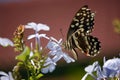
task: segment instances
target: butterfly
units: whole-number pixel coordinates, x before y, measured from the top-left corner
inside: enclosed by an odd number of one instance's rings
[[[91,11],[88,7],[88,5],[84,5],[84,6],[80,8],[80,10],[74,15],[76,16],[74,16],[69,28],[67,35],[67,39],[64,45],[65,45],[65,49],[70,50],[72,50],[73,55],[76,60],[78,56],[78,54],[76,48],[81,51],[81,52],[87,54],[85,55],[93,57],[97,55],[100,51],[101,46],[100,45],[100,41],[98,40],[99,39],[91,35],[92,32],[94,27],[94,21],[95,13]]]

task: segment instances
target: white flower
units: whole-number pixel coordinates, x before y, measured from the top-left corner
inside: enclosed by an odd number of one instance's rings
[[[12,41],[10,39],[6,38],[1,38],[0,36],[0,45],[5,46],[3,47],[12,46],[14,45]]]
[[[120,72],[120,59],[118,58],[112,58],[114,59],[110,59],[105,62],[103,66],[104,75],[107,77],[115,77],[117,74],[119,70]]]
[[[120,69],[120,59],[118,58],[112,58],[114,59],[110,59],[105,62],[103,66],[104,67],[109,68],[107,69],[115,70],[115,71]]]
[[[50,30],[49,26],[48,26],[44,24],[40,24],[42,23],[37,24],[33,22],[29,23],[25,26],[25,28],[30,29],[32,29],[36,31],[37,32],[41,30],[48,31]]]
[[[86,67],[85,70],[87,72],[83,77],[81,80],[85,80],[89,74],[90,75],[95,79],[97,78],[93,75],[93,72],[97,71],[97,69],[99,65],[97,61],[93,63],[93,64]]]
[[[62,40],[61,38],[58,42],[55,38],[51,37],[50,36],[50,41],[48,42],[47,47],[50,51],[48,55],[48,57],[45,62],[42,69],[41,70],[42,74],[43,73],[53,72],[55,69],[56,64],[62,57],[67,63],[74,62],[76,61],[73,59],[65,53],[63,52],[61,46],[60,47]]]
[[[106,78],[115,78],[113,77],[119,78],[120,74],[120,58],[118,58],[110,59],[106,61],[104,56],[103,60],[104,64],[102,68],[102,70],[99,64],[98,65],[98,61],[97,63],[95,62],[94,61],[93,65],[89,65],[89,66],[85,68],[86,73],[87,72],[82,79],[83,80],[87,79],[86,78],[89,74],[96,80],[104,80],[105,79],[106,80]],[[93,74],[91,73],[95,71],[97,73],[95,77]]]
[[[61,39],[59,41],[55,41],[57,40],[55,39],[50,38],[53,39],[49,41],[47,47],[50,51],[49,54],[50,55],[55,56],[52,58],[54,62],[56,62],[60,60],[61,58],[65,58],[64,59],[67,63],[74,62],[75,62],[75,60],[69,56],[67,55],[69,54],[64,53],[62,50],[61,45],[60,47],[61,43],[59,42],[62,42]],[[58,42],[60,43],[57,43]]]
[[[0,71],[0,80],[14,80],[11,72],[8,73],[8,74],[2,71]]]
[[[43,38],[41,37],[48,39],[50,38],[45,35],[47,34],[40,34],[37,32],[41,30],[48,31],[49,30],[49,26],[48,26],[44,24],[40,24],[42,23],[37,24],[33,22],[29,23],[25,26],[25,28],[30,29],[31,29],[35,30],[35,33],[30,35],[29,35],[27,39],[29,40],[30,39],[35,38],[35,43],[37,46],[36,47],[40,50],[42,50],[42,47],[40,43],[41,43],[40,38]]]
[[[98,61],[95,62],[91,65],[87,66],[85,69],[86,72],[91,73],[95,71],[96,71],[97,68],[99,64],[98,65]]]

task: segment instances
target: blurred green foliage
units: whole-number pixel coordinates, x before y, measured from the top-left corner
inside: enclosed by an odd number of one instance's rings
[[[94,61],[87,60],[83,60],[81,61],[76,61],[75,63],[65,64],[63,62],[59,64],[56,68],[54,72],[46,74],[44,74],[44,76],[40,79],[43,80],[81,80],[82,78],[86,73],[84,70],[85,67],[93,63],[95,61],[93,60]],[[88,76],[86,80],[95,80],[90,76]],[[102,59],[100,58],[101,59],[100,64],[102,61]]]
[[[120,34],[120,20],[118,19],[114,19],[116,20],[113,20],[114,31],[119,34]]]

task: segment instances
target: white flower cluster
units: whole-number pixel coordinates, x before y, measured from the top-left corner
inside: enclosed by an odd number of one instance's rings
[[[46,36],[46,34],[39,34],[38,32],[41,30],[45,30],[46,31],[51,30],[48,28],[50,27],[44,24],[39,24],[41,23],[37,24],[32,22],[33,23],[29,23],[24,27],[28,29],[33,29],[35,32],[35,34],[29,35],[28,38],[29,39],[35,38],[37,43],[38,43],[40,49],[41,51],[42,47],[40,44],[40,38],[42,38],[42,37],[47,39],[48,41],[49,39],[47,46],[47,47],[50,51],[49,50],[48,56],[46,60],[44,65],[42,66],[44,66],[41,70],[42,74],[43,73],[53,72],[55,70],[56,64],[62,57],[67,63],[74,62],[75,62],[75,60],[69,56],[69,55],[62,51],[61,44],[62,44],[62,40],[61,38],[58,42],[55,38]]]
[[[37,24],[33,22],[30,23],[29,22],[26,26],[25,24],[25,29],[32,29],[36,32],[33,34],[29,35],[27,39],[29,40],[35,38],[35,46],[37,43],[37,47],[40,52],[42,49],[42,47],[40,43],[41,42],[40,38],[44,38],[48,40],[48,44],[47,44],[46,48],[49,49],[48,55],[46,60],[45,61],[44,65],[43,63],[43,68],[41,70],[42,74],[43,73],[53,72],[54,71],[58,61],[62,58],[68,63],[73,62],[75,62],[75,60],[69,56],[69,55],[62,51],[62,46],[61,48],[62,40],[61,38],[58,42],[55,38],[51,37],[49,37],[45,34],[40,34],[39,31],[41,30],[48,31],[50,30],[49,26],[48,26],[44,24],[40,24],[42,23]],[[5,46],[3,47],[10,46],[14,46],[13,42],[9,39],[7,38],[0,38],[0,45]],[[0,72],[0,80],[14,80],[11,74],[12,73],[7,74],[4,72]],[[31,48],[30,57],[32,57],[34,53],[33,54],[32,48],[33,50],[33,46],[31,42]],[[31,63],[34,67],[35,64],[31,59]]]
[[[98,63],[97,61],[93,63],[93,64],[86,67],[85,70],[87,72],[82,79],[82,80],[86,80],[87,76],[90,75],[96,80],[108,80],[110,77],[110,79],[114,79],[115,78],[120,79],[120,58],[116,58],[110,59],[106,61],[104,57],[104,64],[102,68],[101,67]],[[97,76],[94,75],[93,72],[96,72],[97,74]]]
[[[52,72],[55,68],[57,62],[62,58],[68,63],[73,62],[75,62],[75,60],[69,56],[69,55],[62,51],[62,49],[60,45],[61,45],[61,43],[62,39],[61,38],[58,42],[55,38],[51,37],[50,40],[47,45],[47,48],[50,50],[49,55],[44,65],[45,66],[47,66],[41,70],[43,71],[41,72],[45,73]]]

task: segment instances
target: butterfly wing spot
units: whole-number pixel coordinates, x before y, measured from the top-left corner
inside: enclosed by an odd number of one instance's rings
[[[91,13],[91,17],[94,17],[95,15],[95,13]]]
[[[91,17],[91,21],[95,20],[93,19],[95,18]]]
[[[79,20],[74,17],[73,20],[74,21],[79,22]]]
[[[91,38],[92,42],[96,42],[95,41],[94,37],[92,40]]]
[[[79,25],[79,28],[81,28],[85,25]]]
[[[80,24],[82,25],[84,22],[85,21],[81,21]]]
[[[87,34],[85,35],[89,35],[91,31],[87,31]]]
[[[83,32],[84,30],[84,28],[81,28],[80,31]],[[82,35],[82,34],[81,33],[81,35]]]
[[[95,49],[94,52],[95,53],[98,51]]]
[[[89,6],[85,6],[80,9],[83,10],[83,11],[87,9],[86,8]]]
[[[87,26],[89,26],[89,23],[86,23]]]
[[[87,15],[88,18],[90,18],[90,15]]]
[[[90,9],[86,8],[88,9],[85,10],[90,12]]]
[[[84,13],[83,16],[87,16],[88,15]]]
[[[90,11],[87,11],[86,14],[89,15],[90,15]]]
[[[86,19],[86,22],[89,22],[89,19]]]
[[[80,16],[82,14],[78,13],[77,12],[76,16]]]
[[[77,26],[79,26],[79,23],[74,24]]]
[[[79,20],[82,21],[86,18],[83,17]]]
[[[76,25],[71,25],[71,28],[74,28],[75,26]]]

